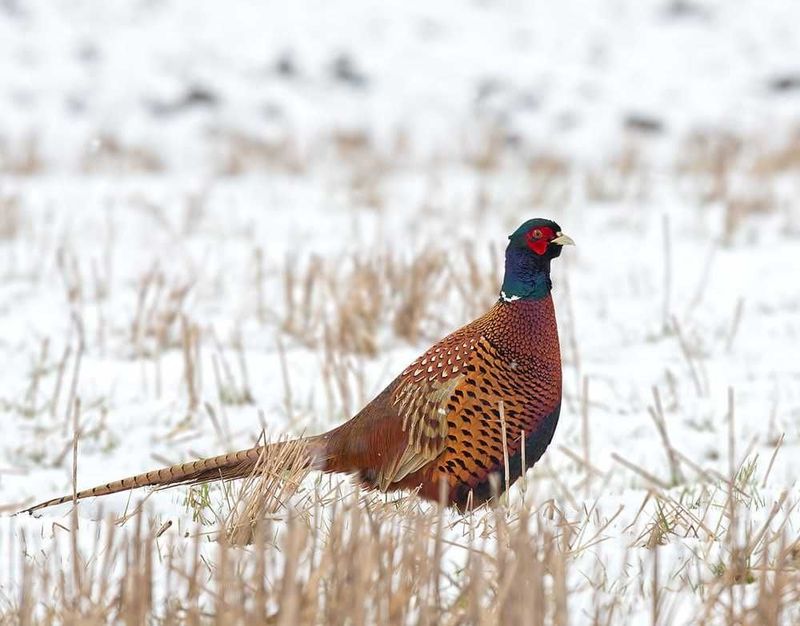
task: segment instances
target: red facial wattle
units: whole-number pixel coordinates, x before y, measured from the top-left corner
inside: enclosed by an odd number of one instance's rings
[[[546,252],[549,242],[556,237],[556,233],[550,228],[546,226],[532,229],[525,234],[526,243],[531,250],[538,255],[542,255]]]

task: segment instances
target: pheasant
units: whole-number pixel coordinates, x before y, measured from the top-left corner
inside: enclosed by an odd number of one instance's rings
[[[436,343],[412,363],[352,419],[326,433],[289,442],[303,444],[308,466],[325,472],[354,473],[365,486],[383,491],[416,490],[421,497],[439,501],[443,480],[448,504],[461,508],[486,502],[520,477],[524,469],[538,461],[552,440],[560,414],[562,379],[559,342],[551,292],[550,261],[561,254],[562,246],[575,243],[553,221],[538,218],[527,221],[511,234],[505,254],[505,275],[498,301],[485,314]],[[77,499],[100,496],[147,486],[159,487],[243,478],[252,473],[265,447],[257,447],[164,468],[78,492]],[[71,501],[73,495],[48,500],[25,510],[29,513],[42,508]],[[270,452],[287,442],[266,444]]]

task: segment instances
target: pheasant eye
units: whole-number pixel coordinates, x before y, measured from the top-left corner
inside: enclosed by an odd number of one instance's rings
[[[540,239],[542,236],[542,231],[539,229],[534,229],[532,232],[532,237],[536,239]]]

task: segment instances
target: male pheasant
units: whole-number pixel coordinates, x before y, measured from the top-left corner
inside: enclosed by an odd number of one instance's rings
[[[558,333],[551,294],[550,261],[561,254],[562,245],[574,243],[555,222],[545,219],[529,219],[510,235],[505,257],[505,275],[499,300],[487,313],[438,342],[418,358],[355,416],[330,432],[302,439],[311,467],[324,471],[356,474],[364,485],[382,490],[417,489],[420,496],[434,501],[440,498],[441,480],[446,483],[447,502],[460,508],[484,502],[520,477],[523,459],[529,468],[541,457],[553,437],[560,411],[562,379]],[[264,447],[259,447],[164,468],[78,492],[77,499],[104,495],[146,486],[167,486],[246,477],[253,471]],[[73,500],[71,495],[34,505],[27,512]]]

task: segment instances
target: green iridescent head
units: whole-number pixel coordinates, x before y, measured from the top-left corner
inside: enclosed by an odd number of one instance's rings
[[[564,245],[574,245],[573,239],[561,232],[560,226],[552,220],[541,218],[534,218],[525,222],[510,235],[506,255],[505,276],[500,297],[505,301],[513,301],[521,299],[536,299],[544,297],[550,292],[552,284],[550,280],[550,261],[559,256]]]

